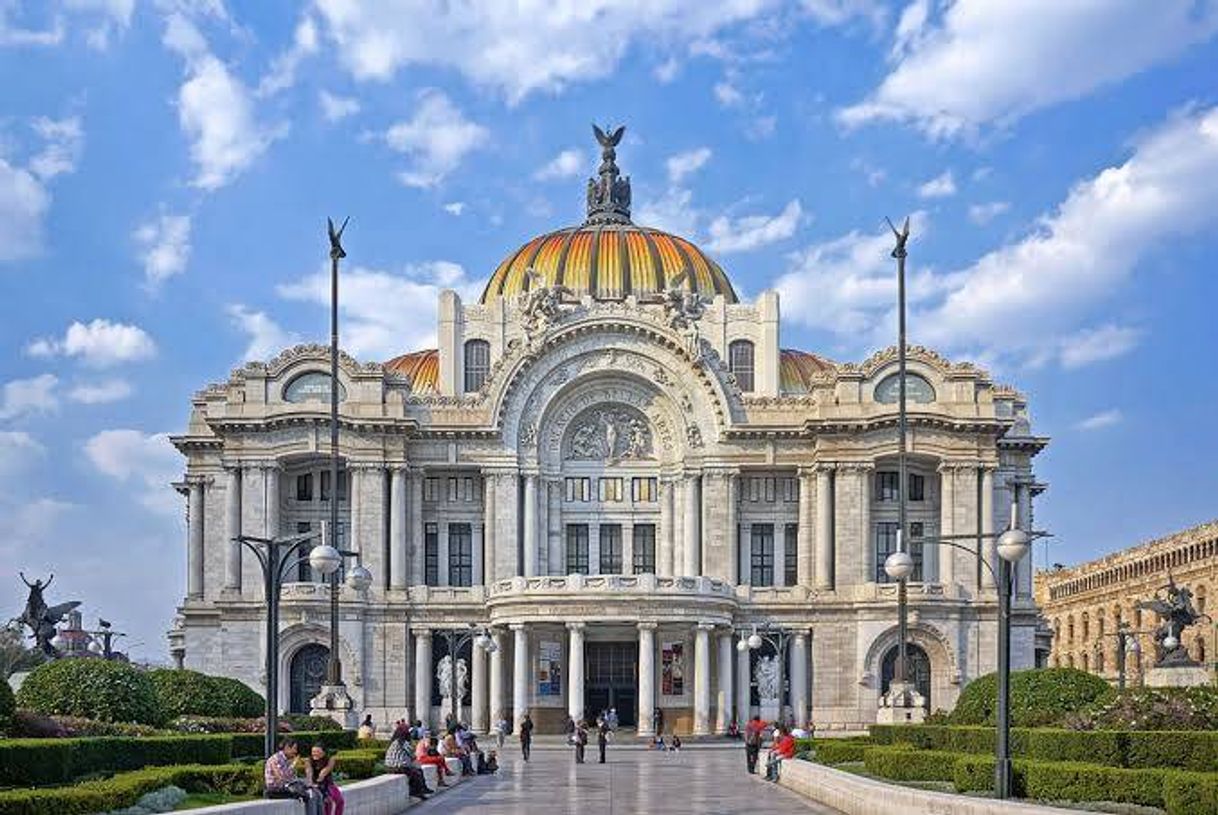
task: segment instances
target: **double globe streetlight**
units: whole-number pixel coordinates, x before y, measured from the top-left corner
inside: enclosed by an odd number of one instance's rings
[[[360,564],[358,553],[338,549],[324,542],[313,547],[307,556],[298,554],[308,541],[318,537],[319,532],[309,532],[286,536],[264,538],[246,535],[237,536],[233,539],[253,552],[262,571],[267,606],[265,651],[266,699],[266,724],[264,750],[267,758],[277,750],[278,724],[279,658],[279,603],[282,586],[290,569],[307,562],[311,568],[326,578],[336,575],[345,558],[354,558],[357,565],[347,573],[346,583],[353,591],[361,593],[371,585],[373,578],[369,570]],[[338,591],[337,582],[330,580],[331,590],[336,600]],[[337,629],[332,620],[332,646]],[[331,653],[331,660],[337,659],[336,654]]]
[[[753,624],[749,636],[740,638],[736,645],[737,652],[743,653],[760,649],[768,643],[774,651],[777,663],[778,723],[783,721],[783,700],[787,658],[790,634],[786,629],[767,621],[760,626]]]
[[[449,658],[448,697],[450,701],[450,714],[455,724],[461,724],[461,701],[458,695],[458,655],[467,643],[472,643],[472,647],[479,649],[490,655],[498,650],[498,646],[488,628],[478,628],[474,623],[470,623],[467,630],[455,629],[444,629],[439,632],[445,639]]]

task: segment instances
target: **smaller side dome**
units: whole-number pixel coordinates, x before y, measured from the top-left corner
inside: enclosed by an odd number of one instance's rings
[[[384,363],[383,367],[387,370],[404,375],[409,379],[412,393],[438,393],[439,363],[438,349],[426,349],[400,355]]]
[[[780,390],[785,395],[809,394],[812,389],[812,379],[815,374],[824,371],[832,371],[835,367],[834,363],[818,355],[797,349],[780,349]]]

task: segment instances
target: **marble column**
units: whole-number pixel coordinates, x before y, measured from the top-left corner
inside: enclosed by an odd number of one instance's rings
[[[659,483],[660,513],[657,547],[657,577],[672,577],[674,573],[674,485],[672,481],[663,479]]]
[[[514,634],[513,704],[513,728],[515,732],[528,709],[530,694],[530,663],[528,633],[524,624],[510,624],[510,628]]]
[[[750,669],[750,651],[746,648],[736,650],[735,708],[737,725],[743,730],[745,722],[749,719],[751,682]],[[738,635],[736,642],[744,641],[747,633]]]
[[[1016,596],[1027,599],[1032,597],[1034,589],[1033,574],[1033,546],[1027,555],[1015,564],[1016,569],[1015,576]],[[1008,494],[1012,500],[1018,494],[1018,526],[1025,531],[1031,531],[1032,509],[1033,496],[1030,487],[1024,486],[1016,492],[1013,485]]]
[[[346,546],[338,546],[363,554],[363,548],[367,542],[364,537],[363,530],[365,471],[362,466],[356,466],[350,463],[347,468],[349,508],[349,518],[347,538],[345,542]]]
[[[472,649],[471,709],[471,727],[475,733],[484,734],[489,732],[487,696],[487,652],[475,643]]]
[[[491,718],[491,727],[496,726],[500,719],[507,719],[504,707],[504,691],[503,686],[504,670],[503,661],[505,646],[503,633],[498,630],[492,630],[491,636],[495,646],[490,655],[489,696],[489,710]]]
[[[483,484],[484,502],[483,506],[484,522],[484,566],[483,570],[484,582],[488,585],[496,579],[497,575],[495,566],[496,562],[495,549],[497,543],[496,520],[497,505],[495,488],[498,482],[496,474],[483,471]],[[492,715],[495,715],[494,706],[492,702]]]
[[[484,585],[484,562],[483,558],[484,546],[484,529],[481,524],[473,523],[471,529],[472,564],[471,573],[471,585],[476,586]]]
[[[225,570],[224,593],[240,594],[242,589],[242,545],[234,539],[242,534],[241,523],[241,507],[242,469],[238,466],[228,467],[225,494]]]
[[[993,537],[985,537],[992,534],[994,529],[994,487],[993,480],[994,470],[990,467],[982,467],[981,472],[980,513],[980,527],[982,535],[982,556],[992,569],[997,569],[995,553],[996,541]],[[986,589],[995,589],[995,584],[994,574],[982,565],[981,572],[981,588]]]
[[[789,678],[792,716],[796,726],[803,726],[808,720],[808,704],[809,700],[808,685],[808,667],[807,634],[803,632],[796,632],[793,637],[790,654]]]
[[[655,736],[653,718],[656,705],[655,666],[655,636],[656,622],[641,622],[637,624],[638,632],[638,672],[639,680],[638,703],[638,734],[644,736]]]
[[[281,470],[276,464],[265,469],[265,526],[264,533],[266,537],[278,537],[281,533],[281,519],[280,480]]]
[[[404,590],[408,585],[407,562],[407,548],[406,544],[408,523],[406,518],[407,478],[403,467],[394,467],[391,471],[390,502],[390,553],[389,584],[391,589]]]
[[[532,577],[537,575],[538,551],[538,506],[537,483],[538,476],[534,474],[523,475],[524,481],[524,501],[523,512],[524,534],[523,551],[524,559],[524,576]]]
[[[813,549],[814,536],[813,532],[815,473],[808,468],[802,466],[799,470],[799,493],[797,543],[797,584],[812,588],[815,557]]]
[[[815,586],[823,590],[832,590],[835,584],[833,570],[835,558],[834,546],[833,497],[833,472],[831,468],[822,465],[816,469],[816,526],[815,549]]]
[[[683,554],[681,574],[685,576],[696,576],[700,574],[700,532],[699,528],[700,514],[700,476],[693,474],[685,476],[683,490],[684,513],[683,530]]]
[[[425,539],[422,505],[423,501],[423,472],[419,470],[411,470],[408,475],[409,485],[409,497],[407,510],[409,517],[409,537],[411,585],[425,585]]]
[[[562,518],[561,514],[563,482],[557,479],[553,479],[546,482],[546,498],[548,505],[546,516],[547,521],[545,551],[546,551],[547,573],[551,575],[561,575],[565,573],[565,564],[563,558],[562,531]]]
[[[940,477],[940,535],[947,536],[954,534],[954,508],[956,500],[955,481],[955,469],[942,463],[938,469]],[[930,547],[943,550],[938,553],[938,571],[936,577],[939,582],[946,586],[950,586],[956,581],[955,550],[950,547],[937,547]]]
[[[192,599],[202,599],[204,592],[204,484],[201,478],[192,478],[188,484],[188,567],[187,596]]]
[[[432,709],[431,705],[433,673],[432,668],[432,631],[425,629],[415,629],[415,716],[426,724],[430,724]]]
[[[710,735],[710,709],[711,705],[710,684],[710,647],[709,638],[713,625],[699,622],[695,631],[694,666],[694,706],[693,735]]]
[[[726,482],[727,519],[724,534],[727,546],[728,560],[728,580],[731,585],[736,585],[743,582],[740,577],[740,538],[738,528],[739,491],[740,479],[739,475],[735,473],[730,473],[725,476]]]
[[[860,515],[860,535],[862,546],[862,578],[861,583],[874,583],[878,581],[876,543],[871,521],[871,507],[874,490],[874,468],[868,468],[859,473],[860,493],[859,511]],[[902,485],[900,489],[906,489],[907,485]],[[908,542],[905,549],[909,551]]]
[[[734,664],[732,633],[730,629],[722,629],[716,634],[718,646],[716,659],[717,665],[717,684],[715,733],[725,734],[732,717],[732,706],[733,702],[732,687]]]
[[[584,718],[585,710],[584,687],[584,656],[585,626],[584,622],[568,622],[566,625],[569,631],[568,665],[567,669],[568,681],[568,714],[574,721],[579,722]]]

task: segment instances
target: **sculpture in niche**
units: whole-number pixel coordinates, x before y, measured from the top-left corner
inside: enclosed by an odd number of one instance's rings
[[[451,709],[452,677],[452,661],[450,656],[446,655],[438,663],[436,676],[441,696],[444,700],[443,707]],[[465,696],[467,686],[468,668],[465,659],[457,659],[456,695],[459,700]]]
[[[599,409],[589,412],[575,425],[571,433],[566,459],[573,460],[613,461],[650,458],[653,447],[651,430],[646,419],[633,410],[619,408],[615,409]]]
[[[521,295],[523,301],[522,310],[522,320],[527,342],[531,346],[545,334],[548,329],[560,316],[563,296],[574,296],[574,292],[568,287],[561,285],[545,286],[543,276],[531,268],[525,271],[528,282],[527,291]]]
[[[698,426],[692,424],[686,426],[687,443],[692,448],[700,448],[703,444],[702,436]]]
[[[776,657],[769,656],[759,658],[756,667],[756,681],[759,697],[764,700],[770,700],[777,699],[779,694],[778,662]]]

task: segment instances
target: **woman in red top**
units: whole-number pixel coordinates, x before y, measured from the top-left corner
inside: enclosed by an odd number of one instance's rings
[[[780,730],[779,736],[775,739],[773,750],[778,756],[784,759],[793,759],[795,755],[796,740],[791,734],[789,730],[784,726]]]
[[[438,786],[443,787],[448,785],[444,780],[444,776],[453,774],[447,767],[444,757],[440,756],[438,750],[438,739],[433,736],[426,739],[420,739],[416,748],[416,760],[421,765],[433,765],[437,767]]]

